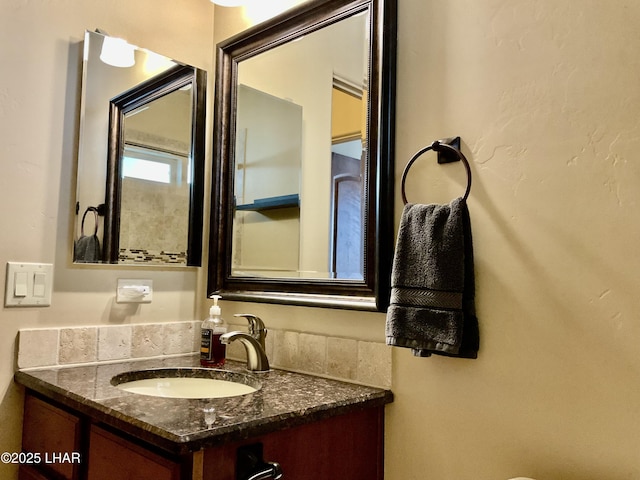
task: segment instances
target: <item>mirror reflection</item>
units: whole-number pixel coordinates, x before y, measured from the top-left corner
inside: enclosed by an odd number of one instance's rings
[[[308,2],[218,44],[216,82],[215,169],[208,294],[220,293],[229,299],[374,310],[386,309],[393,238],[393,147],[395,52],[395,2],[391,0],[320,0]]]
[[[363,154],[366,137],[366,117],[369,47],[367,14],[363,12],[240,62],[237,68],[237,83],[234,182],[236,207],[234,216],[232,276],[252,275],[273,277],[363,279],[364,234],[362,205],[363,189]]]
[[[232,255],[234,275],[252,275],[281,276],[294,275],[299,271],[300,239],[300,185],[302,169],[302,107],[297,104],[243,84],[239,84],[237,102],[234,194],[235,198],[235,208]]]
[[[201,264],[201,249],[204,152],[204,111],[205,73],[147,50],[134,47],[123,41],[125,50],[114,53],[105,49],[114,39],[96,32],[86,32],[85,37],[76,209],[77,221],[73,260],[78,263],[100,263],[177,266]]]

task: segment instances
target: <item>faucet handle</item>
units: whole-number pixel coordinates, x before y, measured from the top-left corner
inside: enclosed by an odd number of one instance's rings
[[[261,341],[263,348],[264,346],[264,337],[266,337],[267,331],[264,322],[260,318],[255,315],[251,314],[234,314],[234,317],[242,317],[246,318],[249,324],[249,333],[257,339]]]

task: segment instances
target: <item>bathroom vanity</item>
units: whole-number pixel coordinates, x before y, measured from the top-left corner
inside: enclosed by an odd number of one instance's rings
[[[259,387],[254,393],[222,398],[205,399],[163,398],[127,392],[112,384],[112,379],[128,372],[153,369],[188,369],[199,365],[197,355],[161,359],[24,371],[17,372],[14,379],[26,388],[22,454],[19,479],[111,480],[115,479],[192,480],[227,480],[246,479],[277,461],[285,479],[383,479],[383,464],[384,407],[394,399],[391,391],[275,369],[256,376]],[[224,370],[247,374],[243,364],[229,361]]]

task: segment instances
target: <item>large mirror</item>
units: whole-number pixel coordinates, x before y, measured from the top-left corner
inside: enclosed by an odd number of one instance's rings
[[[395,50],[395,0],[320,0],[310,1],[220,43],[217,49],[214,186],[210,239],[209,294],[220,293],[228,299],[385,311],[388,304],[390,267],[393,248],[393,169]]]
[[[73,257],[75,263],[98,263],[151,266],[201,266],[204,180],[206,72],[97,32],[86,31],[85,35],[76,206],[76,222]],[[116,51],[109,49],[115,43]]]

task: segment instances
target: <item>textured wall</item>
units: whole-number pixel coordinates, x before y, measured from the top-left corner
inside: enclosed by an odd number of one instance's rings
[[[445,359],[417,360],[400,351],[394,358],[394,387],[398,402],[390,409],[387,464],[391,478],[500,479],[523,474],[544,480],[623,479],[640,477],[637,435],[640,419],[638,296],[640,258],[636,253],[640,221],[636,211],[640,197],[638,161],[640,96],[637,23],[640,7],[636,2],[504,1],[479,2],[458,0],[400,3],[398,93],[398,164],[428,138],[460,134],[475,177],[470,203],[476,258],[478,315],[483,333],[480,357],[475,363]],[[413,176],[407,190],[413,201],[437,201],[462,191],[462,179],[448,181],[444,168],[428,165]]]

